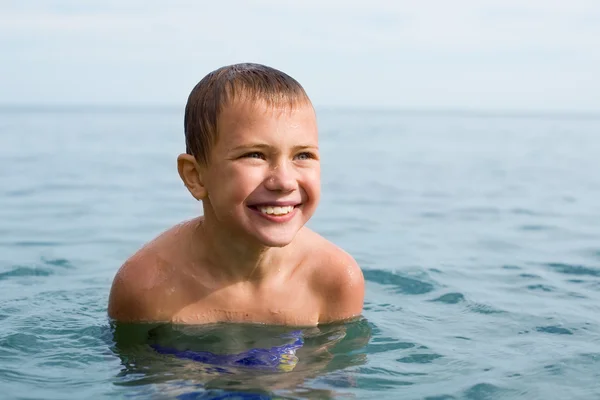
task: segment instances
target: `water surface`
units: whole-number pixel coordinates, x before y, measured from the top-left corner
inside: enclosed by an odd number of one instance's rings
[[[204,327],[158,326],[111,326],[105,314],[111,280],[120,264],[145,242],[177,222],[197,215],[200,210],[178,179],[174,157],[183,150],[182,116],[180,110],[3,109],[0,113],[0,387],[5,398],[227,398],[230,391],[288,398],[522,399],[555,398],[588,399],[600,396],[600,118],[492,115],[320,110],[323,201],[310,226],[354,255],[363,269],[368,287],[363,320],[296,331],[287,328],[219,325]],[[303,346],[295,352],[296,359],[282,369],[221,367],[157,351],[161,348],[240,355],[249,349],[291,345],[301,336]]]

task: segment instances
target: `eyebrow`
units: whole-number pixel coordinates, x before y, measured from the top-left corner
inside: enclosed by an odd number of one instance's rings
[[[255,144],[248,143],[250,144],[245,144],[237,146],[231,149],[230,152],[235,152],[243,150],[259,149],[260,150],[267,150],[273,148],[270,145],[262,143],[253,143]],[[303,144],[301,145],[297,145],[292,148],[295,150],[303,150],[307,149],[318,150],[318,146],[307,144]]]

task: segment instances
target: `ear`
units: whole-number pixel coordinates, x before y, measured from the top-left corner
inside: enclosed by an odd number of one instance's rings
[[[207,192],[202,177],[202,169],[197,162],[194,156],[187,154],[180,154],[177,159],[178,172],[182,181],[194,198],[201,200],[207,197]]]

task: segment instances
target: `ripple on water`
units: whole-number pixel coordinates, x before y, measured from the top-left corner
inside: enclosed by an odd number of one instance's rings
[[[47,265],[66,268],[73,268],[73,266],[69,260],[62,258],[51,259],[43,257],[41,259],[42,263],[43,262]]]
[[[518,229],[522,231],[546,231],[550,230],[555,229],[555,227],[547,225],[535,224],[530,224],[526,225],[520,225]]]
[[[8,271],[0,272],[0,280],[15,278],[35,276],[49,276],[55,273],[57,267],[68,269],[73,268],[69,260],[61,258],[54,259],[50,259],[42,257],[40,260],[42,262],[32,266],[22,265],[14,265]]]
[[[430,301],[452,305],[464,303],[466,304],[466,307],[469,311],[481,314],[500,314],[505,313],[505,311],[497,309],[491,306],[479,303],[469,302],[462,293],[456,292],[451,292],[440,296]]]
[[[414,354],[400,358],[395,361],[402,363],[409,363],[426,364],[431,363],[435,360],[444,356],[434,353],[418,353]]]
[[[561,365],[557,364],[548,364],[543,367],[544,370],[551,375],[555,375],[557,376],[562,375],[562,373],[564,369]]]
[[[386,353],[391,351],[408,349],[416,346],[415,343],[399,341],[399,340],[387,337],[374,337],[368,345],[367,344],[366,350],[368,354],[382,353]]]
[[[509,210],[511,211],[510,212],[517,215],[539,216],[545,215],[540,213],[539,212],[528,209],[522,208],[513,208]]]
[[[421,372],[405,372],[394,370],[388,368],[382,367],[362,367],[358,369],[358,372],[367,375],[381,375],[401,377],[424,376],[428,374]]]
[[[367,387],[373,390],[378,390],[393,389],[400,386],[406,386],[413,385],[413,382],[394,379],[381,378],[375,377],[363,377],[365,376],[356,378],[356,385],[359,387]]]
[[[533,285],[528,285],[527,288],[529,290],[535,291],[552,292],[556,291],[556,288],[551,286],[540,284],[537,284]]]
[[[447,216],[443,213],[439,212],[421,212],[423,213],[419,213],[419,217],[426,219],[433,219],[437,221],[443,219]]]
[[[519,274],[519,277],[527,279],[541,279],[541,277],[539,275],[527,273],[522,273],[524,274]]]
[[[578,355],[582,358],[581,359],[589,363],[596,365],[600,365],[600,353],[582,353]]]
[[[60,246],[65,243],[61,242],[49,241],[15,241],[17,242],[10,243],[10,245],[18,247],[55,247]]]
[[[26,277],[31,276],[49,276],[53,274],[52,270],[47,268],[39,267],[15,266],[11,270],[0,273],[0,281],[12,278]]]
[[[1,347],[8,349],[16,350],[23,353],[28,354],[38,353],[41,347],[40,344],[42,341],[40,337],[34,334],[18,332],[20,333],[16,333],[10,334],[3,338],[0,342]]]
[[[466,300],[463,294],[459,293],[448,293],[430,301],[435,302],[439,302],[447,304],[457,304]]]
[[[5,192],[3,194],[7,197],[26,197],[30,196],[34,194],[38,191],[38,188],[28,188],[26,189],[11,190],[3,191]]]
[[[365,301],[364,307],[363,307],[365,311],[380,312],[397,312],[402,311],[402,307],[400,306],[387,303],[377,304],[373,304],[367,301]]]
[[[425,282],[416,278],[406,276],[388,271],[373,269],[367,269],[363,271],[364,278],[368,281],[384,285],[388,285],[393,287],[393,292],[399,294],[407,294],[416,295],[428,293],[432,291],[434,287],[431,283]]]
[[[478,383],[465,391],[465,398],[475,400],[482,400],[495,399],[499,397],[503,393],[508,391],[492,384],[486,383]]]
[[[500,310],[488,305],[477,303],[473,303],[468,306],[468,309],[473,312],[481,314],[502,314],[506,313],[506,311]]]
[[[561,327],[552,325],[550,326],[538,327],[534,328],[539,332],[552,334],[565,335],[573,335],[573,333],[571,330]]]
[[[582,265],[578,265],[561,263],[546,263],[545,266],[557,272],[569,275],[582,275],[587,276],[600,277],[600,269],[595,268]]]

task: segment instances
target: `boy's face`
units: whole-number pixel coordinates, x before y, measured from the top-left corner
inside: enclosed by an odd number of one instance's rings
[[[320,196],[320,166],[318,148],[318,132],[314,110],[310,104],[301,104],[292,110],[269,107],[264,101],[252,102],[237,100],[224,108],[218,119],[218,140],[211,152],[209,163],[201,176],[208,194],[205,203],[221,225],[236,235],[249,236],[268,246],[284,246],[290,243],[296,234],[315,212]]]

